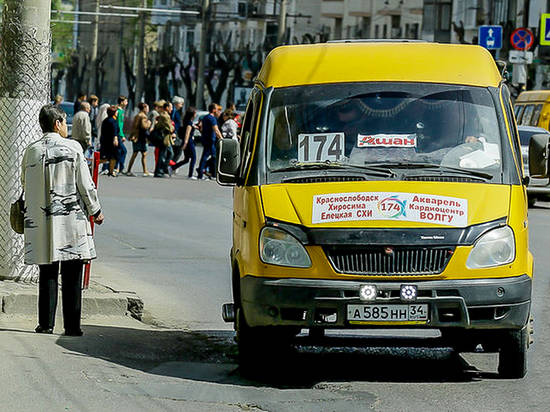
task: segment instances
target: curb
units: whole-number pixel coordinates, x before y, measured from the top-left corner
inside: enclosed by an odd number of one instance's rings
[[[92,284],[90,288],[82,291],[82,318],[99,315],[106,316],[131,316],[137,320],[141,320],[143,312],[143,301],[135,293],[129,292],[118,293],[108,288],[98,284]],[[8,315],[25,315],[36,316],[38,299],[36,284],[22,283],[10,281],[0,281],[0,291],[1,313]],[[61,293],[58,298],[58,311],[61,311]]]

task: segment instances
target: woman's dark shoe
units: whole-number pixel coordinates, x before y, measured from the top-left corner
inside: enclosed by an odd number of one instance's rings
[[[40,325],[38,325],[35,329],[35,331],[36,333],[51,334],[53,333],[53,328],[45,328]]]
[[[83,331],[79,329],[75,329],[77,330],[65,330],[64,336],[81,336],[83,335]]]

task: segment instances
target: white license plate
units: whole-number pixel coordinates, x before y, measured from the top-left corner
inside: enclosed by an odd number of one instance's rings
[[[428,304],[397,304],[379,305],[381,304],[365,305],[361,304],[359,305],[348,305],[347,310],[347,317],[348,321],[379,322],[392,322],[415,321],[424,321],[428,320]]]

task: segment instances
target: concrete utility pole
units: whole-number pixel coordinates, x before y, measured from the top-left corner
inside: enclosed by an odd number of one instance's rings
[[[134,107],[137,107],[137,104],[142,101],[143,92],[144,88],[144,76],[145,64],[144,59],[145,49],[145,11],[140,11],[140,25],[139,42],[138,51],[137,70],[136,87]],[[147,8],[147,0],[143,0],[143,8]]]
[[[204,110],[204,77],[207,43],[209,39],[207,39],[210,16],[210,0],[203,0],[202,7],[201,35],[197,78],[196,100],[195,107],[199,110]]]
[[[16,200],[21,192],[20,176],[21,172],[21,162],[24,150],[29,143],[41,137],[38,116],[40,109],[50,98],[50,16],[51,0],[4,0],[0,48],[0,197],[2,206],[0,210],[0,278],[4,279],[29,280],[37,276],[36,266],[24,266],[23,261],[23,237],[12,231],[9,222],[9,204]]]
[[[98,75],[97,68],[98,43],[99,29],[99,0],[95,0],[95,6],[94,10],[96,14],[94,15],[93,20],[93,28],[92,51],[91,55],[92,73],[92,78],[91,93],[97,94],[98,83],[97,80]]]
[[[286,35],[286,24],[287,4],[287,0],[280,0],[280,6],[278,22],[278,33],[277,44],[280,45],[284,44]]]

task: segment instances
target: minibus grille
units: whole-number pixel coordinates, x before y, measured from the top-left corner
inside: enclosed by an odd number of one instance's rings
[[[454,251],[454,247],[406,247],[402,248],[380,247],[334,246],[323,247],[326,254],[335,270],[341,273],[380,276],[431,275],[441,273],[448,263]]]
[[[447,182],[472,183],[481,182],[485,182],[485,180],[481,178],[469,177],[447,176],[405,176],[404,179],[406,181],[426,181]]]
[[[313,183],[334,182],[343,182],[360,181],[364,181],[366,180],[364,176],[314,176],[310,177],[305,177],[287,178],[283,179],[283,183]]]

